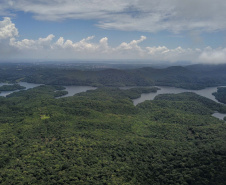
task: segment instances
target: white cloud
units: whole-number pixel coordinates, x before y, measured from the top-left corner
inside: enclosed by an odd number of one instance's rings
[[[213,49],[210,47],[206,47],[204,51],[202,51],[199,57],[199,62],[206,63],[215,64],[219,64],[226,63],[226,48],[221,48]]]
[[[147,53],[151,58],[156,60],[163,61],[175,62],[176,61],[188,61],[195,62],[197,57],[199,56],[200,52],[200,50],[196,49],[187,48],[185,49],[179,46],[179,47],[171,49],[166,47],[167,46],[161,46],[155,47],[156,46],[152,47],[146,47]]]
[[[95,36],[92,36],[85,38],[78,42],[74,42],[70,40],[66,40],[65,42],[63,37],[61,37],[54,43],[53,43],[51,47],[54,49],[60,49],[69,50],[72,52],[81,52],[92,53],[96,52],[101,53],[108,53],[112,52],[112,48],[108,45],[108,38],[106,37],[100,39],[99,42],[100,43],[94,43],[90,42],[94,37]]]
[[[169,48],[165,46],[142,47],[141,43],[146,40],[146,36],[141,36],[139,39],[128,42],[123,42],[115,47],[109,46],[107,37],[100,38],[99,42],[93,42],[94,36],[88,37],[76,42],[70,40],[66,40],[62,37],[55,40],[55,36],[51,34],[44,38],[40,38],[36,40],[28,39],[19,40],[17,37],[18,35],[18,31],[14,24],[12,23],[10,18],[4,18],[4,20],[0,22],[0,33],[1,37],[0,44],[0,59],[6,59],[10,57],[14,57],[18,59],[27,59],[31,58],[40,59],[58,59],[62,60],[67,59],[87,59],[91,60],[104,59],[139,59],[137,60],[143,59],[153,61],[167,61],[171,62],[182,61],[189,61],[199,63],[226,63],[226,48],[220,48],[214,49],[210,47],[206,47],[205,49],[196,48],[196,49],[178,47],[174,48]]]
[[[145,36],[140,36],[142,37],[138,40],[132,40],[132,41],[128,43],[124,42],[119,45],[119,46],[114,49],[114,51],[122,56],[123,55],[128,56],[128,54],[129,54],[134,57],[138,57],[139,55],[139,57],[144,56],[145,52],[145,51],[140,45],[139,47],[139,43],[140,43],[147,39],[146,38]]]
[[[111,50],[110,46],[108,44],[108,39],[109,38],[105,37],[101,39],[100,38],[99,44],[100,44],[98,49],[103,52],[105,53],[106,52],[110,52]]]
[[[154,32],[165,30],[176,32],[198,30],[211,32],[226,29],[226,24],[225,20],[226,14],[226,0],[189,0],[185,1],[177,0],[116,0],[107,0],[103,1],[99,0],[53,0],[49,1],[43,0],[3,0],[0,3],[0,13],[10,12],[12,10],[28,12],[33,13],[35,18],[41,20],[45,20],[58,21],[66,19],[92,19],[98,21],[97,25],[102,28],[111,29],[127,30],[132,30]]]
[[[148,49],[148,54],[152,55],[161,54],[159,55],[167,53],[170,51],[167,47],[163,46],[159,46],[157,47],[146,47],[147,51]]]
[[[64,45],[64,38],[62,37],[60,37],[55,44],[56,46],[63,47]]]
[[[151,47],[141,47],[139,44],[147,38],[145,36],[141,36],[139,40],[133,40],[129,43],[123,42],[117,47],[110,47],[108,43],[108,37],[103,37],[96,43],[91,42],[94,36],[87,37],[78,42],[74,42],[70,40],[65,41],[63,37],[61,37],[57,40],[55,42],[53,41],[54,35],[50,35],[45,38],[40,38],[37,40],[31,40],[25,39],[21,41],[17,41],[14,37],[10,39],[10,44],[14,49],[16,48],[23,53],[23,57],[31,57],[31,56],[39,58],[43,56],[47,56],[50,58],[57,59],[134,59],[148,59],[158,61],[165,61],[174,62],[180,60],[193,60],[195,55],[196,57],[200,50],[184,49],[180,47],[170,49],[165,46]]]
[[[30,50],[37,49],[35,50],[40,49],[42,49],[47,48],[47,49],[51,47],[51,42],[55,36],[52,34],[49,35],[45,38],[40,38],[37,40],[33,40],[25,39],[21,41],[16,41],[16,39],[15,38],[11,38],[10,41],[10,45],[17,48],[21,50],[26,49]]]
[[[17,36],[18,36],[18,31],[16,27],[15,28],[15,24],[12,23],[10,18],[9,17],[5,17],[2,22],[1,20],[0,23],[0,39],[6,39],[11,38]]]
[[[61,37],[56,41],[57,42],[53,44],[53,48],[55,47],[65,49],[73,49],[75,51],[83,51],[85,50],[90,51],[94,51],[98,46],[95,44],[88,42],[94,38],[94,36],[91,36],[86,38],[78,42],[72,43],[74,42],[70,40],[66,40],[64,43],[64,39],[65,38]]]

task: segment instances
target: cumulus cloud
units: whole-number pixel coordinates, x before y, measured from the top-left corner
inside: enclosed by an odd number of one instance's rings
[[[119,45],[115,50],[122,52],[128,51],[132,51],[131,50],[136,52],[136,51],[140,53],[140,55],[143,51],[143,50],[138,44],[144,41],[145,39],[146,41],[146,37],[144,36],[140,36],[142,37],[138,40],[132,40],[132,41],[128,43],[124,42]]]
[[[146,47],[147,53],[148,54],[150,58],[152,58],[156,60],[173,62],[178,61],[188,61],[195,62],[197,57],[199,56],[200,52],[200,50],[199,49],[195,49],[187,48],[186,49],[179,46],[180,47],[170,49],[165,46],[161,46],[155,47],[155,46],[153,47]]]
[[[2,22],[1,20],[0,23],[0,39],[6,39],[11,38],[17,36],[18,36],[18,31],[16,27],[15,28],[15,24],[12,23],[10,18],[9,17],[5,17]]]
[[[49,48],[51,47],[51,42],[52,40],[55,36],[52,34],[49,35],[45,38],[40,38],[37,40],[33,40],[25,39],[21,41],[16,41],[16,39],[15,38],[11,38],[10,41],[10,45],[17,48],[21,50],[26,49],[30,50],[34,49],[38,49]]]
[[[112,49],[108,44],[108,38],[107,37],[103,37],[105,38],[100,39],[99,43],[100,45],[99,46],[99,50],[103,52],[103,53],[107,53],[112,51]]]
[[[205,51],[202,51],[199,57],[199,62],[206,63],[215,64],[219,64],[226,63],[226,48],[221,48],[213,49],[210,47],[208,47],[203,50]]]
[[[161,54],[159,55],[164,54],[165,54],[169,52],[170,51],[167,47],[163,46],[154,47],[156,46],[152,47],[146,47],[146,48],[148,52],[148,54],[152,55]]]
[[[43,57],[48,56],[48,58],[59,59],[134,59],[146,59],[158,61],[164,61],[175,62],[179,60],[193,60],[195,55],[196,57],[200,50],[184,49],[180,47],[170,49],[165,46],[151,47],[141,47],[139,44],[147,38],[145,36],[141,36],[139,40],[133,40],[127,43],[123,41],[118,47],[110,47],[108,43],[108,38],[104,37],[99,40],[99,42],[95,43],[91,42],[94,36],[87,37],[77,42],[73,42],[72,40],[67,40],[65,41],[63,37],[61,37],[55,41],[53,39],[55,35],[50,35],[45,38],[40,38],[37,40],[32,40],[26,39],[18,41],[14,38],[10,38],[10,47],[16,48],[24,54],[23,57],[31,57],[31,56],[39,58]]]
[[[74,42],[70,40],[66,40],[64,43],[64,39],[65,38],[61,37],[56,41],[57,42],[53,44],[53,48],[57,47],[58,48],[67,49],[71,49],[71,50],[79,52],[80,51],[95,51],[98,47],[98,45],[90,42],[94,37],[95,36],[90,36],[86,38],[85,38],[78,42]]]
[[[94,37],[95,36],[91,36],[86,38],[85,38],[78,42],[74,42],[70,40],[66,40],[65,42],[63,37],[60,37],[56,42],[52,44],[51,48],[56,49],[61,49],[68,50],[68,49],[72,52],[77,52],[96,53],[108,53],[112,52],[112,48],[108,45],[108,38],[106,37],[100,39],[99,42],[100,43],[92,43],[91,41]]]
[[[91,60],[104,59],[111,59],[109,60],[118,59],[143,59],[153,61],[164,61],[175,62],[183,60],[199,63],[226,63],[226,48],[220,48],[214,49],[210,47],[206,47],[205,49],[199,49],[183,48],[179,46],[175,48],[169,48],[165,46],[142,47],[142,43],[146,40],[146,36],[142,36],[129,42],[123,42],[115,47],[109,46],[107,37],[100,38],[98,42],[93,42],[94,36],[90,36],[79,41],[66,40],[62,37],[56,38],[52,33],[46,37],[35,40],[31,39],[26,39],[20,40],[18,37],[18,31],[14,24],[11,21],[11,19],[6,17],[3,21],[0,22],[0,59],[6,59],[13,56],[19,59],[49,59],[53,60],[58,59],[62,60],[67,59],[87,59]]]
[[[14,55],[16,52],[15,48],[11,47],[9,44],[9,39],[14,38],[18,36],[18,31],[14,24],[12,22],[10,18],[9,17],[5,17],[1,22],[0,20],[0,59],[7,59]],[[1,8],[0,6],[0,10],[1,12]]]
[[[87,0],[83,1],[79,0],[53,0],[49,1],[41,0],[2,0],[0,8],[0,14],[3,12],[11,12],[9,10],[29,12],[33,14],[36,19],[43,20],[59,21],[66,19],[92,19],[98,21],[97,25],[102,28],[108,29],[131,30],[154,32],[165,30],[176,32],[195,30],[205,31],[209,31],[209,32],[226,29],[226,24],[225,20],[226,14],[226,0],[191,0],[187,1],[175,0],[118,0],[107,0],[103,1],[97,0]]]

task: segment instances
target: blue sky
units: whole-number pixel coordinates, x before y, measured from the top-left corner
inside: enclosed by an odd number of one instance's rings
[[[172,63],[180,61],[188,61],[192,63],[226,63],[226,2],[223,0],[170,0],[107,0],[103,1],[97,0],[52,0],[48,1],[44,0],[0,0],[0,60],[4,61],[9,60],[43,60],[41,61],[56,60],[60,61],[69,60],[77,61],[82,60],[93,61],[102,60],[109,61],[132,60],[143,61],[151,63],[155,62],[167,62]]]

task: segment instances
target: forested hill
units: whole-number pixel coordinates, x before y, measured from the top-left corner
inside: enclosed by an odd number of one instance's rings
[[[153,100],[144,102],[134,106],[132,99],[139,97],[142,93],[155,92],[159,89],[155,87],[138,87],[124,90],[119,88],[106,86],[114,86],[137,85],[143,86],[152,85],[168,85],[189,88],[198,88],[226,83],[219,80],[225,78],[224,73],[217,73],[217,69],[213,69],[214,78],[210,78],[206,70],[192,69],[194,67],[182,67],[178,66],[161,69],[147,67],[143,68],[122,70],[121,69],[83,70],[53,66],[8,64],[0,66],[0,78],[2,82],[16,82],[23,81],[47,84],[78,85],[95,85],[99,88],[64,98],[55,98],[66,93],[64,87],[55,85],[41,85],[37,87],[13,93],[5,97],[0,97],[0,184],[6,185],[11,184],[98,184],[102,185],[111,184],[115,185],[122,184],[134,185],[141,184],[182,184],[186,185],[195,184],[205,185],[214,184],[224,185],[226,181],[226,122],[212,116],[213,112],[226,113],[226,106],[193,93],[169,94],[159,95]],[[3,91],[10,86],[2,86]],[[221,97],[220,91],[215,95]]]
[[[150,67],[146,67],[134,69],[111,69],[79,70],[75,68],[63,67],[59,67],[55,65],[51,65],[46,67],[45,65],[22,64],[0,64],[0,81],[2,82],[6,81],[15,82],[22,80],[22,81],[54,85],[80,85],[103,86],[138,86],[159,85],[180,87],[190,89],[199,89],[207,87],[212,86],[226,85],[226,65],[220,65],[216,66],[208,65],[195,65],[184,67],[176,66],[160,69]]]
[[[13,184],[47,184],[51,185],[58,184],[94,184],[103,185],[110,184],[115,185],[178,184],[190,185],[196,184],[203,185],[210,184],[224,185],[226,181],[226,123],[212,116],[215,111],[226,112],[226,106],[193,93],[184,93],[176,95],[158,95],[154,101],[146,101],[134,107],[131,99],[138,96],[143,92],[157,89],[136,88],[127,90],[105,87],[78,94],[71,97],[56,99],[55,94],[58,87],[44,85],[31,89],[13,93],[6,97],[0,97],[0,184],[6,185]]]

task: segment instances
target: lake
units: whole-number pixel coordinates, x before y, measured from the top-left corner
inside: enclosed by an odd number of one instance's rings
[[[219,103],[212,94],[212,93],[217,91],[217,87],[211,87],[200,90],[189,90],[180,88],[163,86],[157,86],[161,89],[154,93],[145,93],[141,94],[141,97],[133,100],[133,102],[135,106],[140,103],[146,100],[153,100],[157,95],[162,94],[176,94],[186,92],[193,92],[200,95],[210,99],[218,103]],[[76,94],[81,92],[85,92],[88,90],[95,90],[96,88],[97,87],[87,86],[63,86],[66,88],[65,91],[68,91],[68,94],[61,97],[60,98],[72,96]],[[32,88],[42,85],[43,84],[38,84],[23,82],[19,82],[20,85],[26,87],[26,90]],[[20,91],[18,90],[14,91],[2,91],[0,94],[0,96],[4,96],[4,97],[14,92]],[[226,115],[226,114],[222,114],[217,112],[212,115],[212,116],[216,117],[223,120],[223,119]],[[134,87],[123,87],[119,89],[127,89],[132,88]],[[10,84],[4,83],[0,83],[0,86],[4,85],[8,85]]]
[[[133,100],[134,105],[136,105],[146,100],[153,100],[157,95],[162,94],[176,94],[186,92],[193,92],[200,95],[210,99],[214,101],[219,103],[212,94],[212,93],[217,91],[217,87],[211,87],[200,90],[190,90],[179,88],[173,87],[161,86],[157,86],[161,89],[154,93],[144,93],[140,95],[142,96],[138,98]]]
[[[60,98],[72,96],[78,93],[82,92],[86,92],[88,90],[95,90],[96,88],[97,87],[87,86],[63,86],[67,89],[64,90],[68,92],[69,93],[65,95],[58,98]]]
[[[216,112],[213,114],[211,115],[221,120],[224,120],[224,118],[226,115],[226,114],[221,113],[217,112]]]
[[[68,94],[64,96],[63,96],[59,98],[65,97],[72,96],[78,93],[82,92],[86,92],[88,90],[95,90],[96,88],[97,87],[87,86],[63,86],[67,89],[64,90],[68,91]],[[25,90],[36,87],[44,84],[37,84],[24,82],[20,82],[17,84],[21,84],[19,85],[23,86],[27,88]],[[14,92],[17,92],[21,90],[17,90],[15,91],[2,91],[0,94],[0,96],[4,96],[5,97],[10,94]],[[9,85],[11,84],[5,83],[0,83],[0,86],[5,85]]]
[[[19,85],[23,86],[27,88],[25,90],[36,87],[41,85],[43,84],[37,84],[24,82],[20,82],[17,84],[21,84]],[[5,97],[10,94],[14,92],[17,92],[21,90],[16,90],[14,91],[2,91],[0,94],[0,96],[4,96]],[[0,86],[7,85],[11,85],[13,84],[4,83],[0,83]]]
[[[197,94],[205,97],[214,101],[218,103],[220,103],[219,101],[214,98],[216,97],[212,95],[213,92],[217,92],[217,87],[210,87],[200,90],[190,90],[179,88],[173,87],[161,86],[157,86],[161,89],[154,93],[144,93],[140,95],[142,96],[138,98],[133,100],[133,103],[135,106],[140,103],[145,101],[146,100],[153,100],[157,95],[162,94],[176,94],[186,92],[193,92]],[[226,115],[226,114],[217,113],[213,113],[215,114],[211,115],[219,119],[223,120],[223,119]],[[131,86],[130,88],[132,88]],[[125,87],[124,89],[126,89]]]

